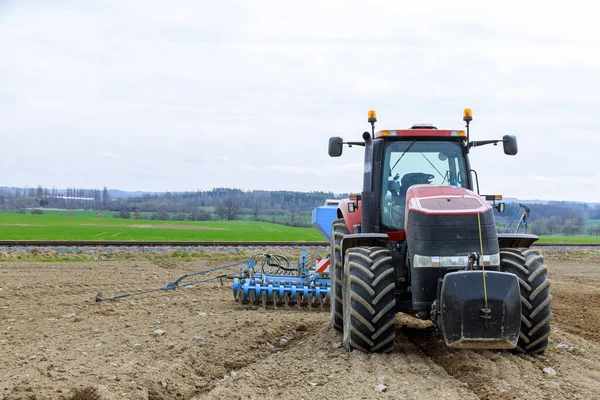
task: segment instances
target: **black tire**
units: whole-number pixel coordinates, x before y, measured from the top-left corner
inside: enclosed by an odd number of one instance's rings
[[[347,352],[356,349],[370,353],[374,352],[387,353],[393,350],[395,335],[395,274],[390,251],[383,247],[355,247],[347,251],[344,265],[343,296],[344,307],[343,312],[343,342]]]
[[[552,317],[551,306],[550,282],[547,276],[547,268],[544,263],[543,256],[536,250],[528,249],[502,248],[500,252],[502,271],[513,273],[518,277],[521,295],[521,324],[519,340],[515,351],[524,354],[536,354],[543,353],[548,346],[548,341],[551,330],[550,322]]]
[[[342,276],[343,272],[341,250],[341,242],[344,236],[350,233],[343,219],[338,219],[333,221],[332,225],[331,244],[331,249],[330,254],[332,258],[330,265],[330,313],[331,311],[330,320],[331,326],[338,331],[343,331],[343,312],[342,289]]]

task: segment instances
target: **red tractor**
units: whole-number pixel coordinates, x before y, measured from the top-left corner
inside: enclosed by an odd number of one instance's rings
[[[343,333],[343,344],[348,351],[358,349],[367,352],[391,352],[395,337],[395,313],[401,312],[431,321],[441,332],[447,345],[452,348],[511,349],[527,354],[542,353],[548,345],[551,318],[549,282],[542,255],[530,247],[538,238],[532,234],[497,233],[493,211],[504,212],[501,196],[480,196],[476,171],[471,169],[468,156],[471,148],[501,142],[507,155],[515,155],[518,150],[516,138],[507,134],[500,140],[469,141],[469,124],[472,119],[471,109],[465,109],[466,130],[442,130],[430,125],[420,124],[404,130],[383,130],[375,132],[376,113],[370,110],[368,116],[372,132],[364,132],[360,142],[344,142],[342,138],[332,137],[329,141],[329,156],[340,157],[344,144],[365,146],[363,192],[340,202],[331,233],[331,326]]]

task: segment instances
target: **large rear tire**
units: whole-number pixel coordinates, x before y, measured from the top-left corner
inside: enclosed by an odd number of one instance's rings
[[[395,335],[395,274],[390,251],[383,247],[356,247],[348,250],[345,257],[343,287],[343,342],[347,352],[356,349],[370,353],[374,352],[387,353],[393,350]]]
[[[338,219],[333,221],[332,225],[331,244],[331,249],[330,253],[332,258],[330,265],[330,313],[331,311],[330,320],[331,326],[338,331],[343,331],[343,313],[342,290],[342,277],[343,271],[341,249],[341,242],[345,235],[350,233],[343,219]]]
[[[550,282],[547,276],[547,268],[544,263],[543,257],[537,250],[527,249],[504,248],[500,250],[502,272],[511,272],[518,277],[521,295],[521,326],[518,344],[515,350],[520,353],[529,354],[536,354],[543,353],[548,346],[548,340],[551,330],[550,321],[552,317],[551,306]]]

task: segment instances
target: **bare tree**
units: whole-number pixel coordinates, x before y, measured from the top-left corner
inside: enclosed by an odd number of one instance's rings
[[[105,210],[109,208],[108,207],[110,200],[110,195],[106,186],[103,188],[102,197],[102,205]]]
[[[289,215],[290,221],[292,226],[296,226],[300,216],[300,214],[297,208],[295,207],[289,211]]]
[[[221,201],[220,205],[216,209],[217,214],[219,215],[221,219],[231,221],[237,219],[239,212],[239,206],[236,200],[232,197],[227,197]]]
[[[258,200],[257,200],[253,202],[251,210],[252,210],[253,219],[256,221],[257,221],[260,214],[262,210],[262,206]]]

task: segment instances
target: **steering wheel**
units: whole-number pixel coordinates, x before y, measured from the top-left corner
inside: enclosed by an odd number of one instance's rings
[[[428,182],[426,183],[431,183],[431,182],[435,177],[435,175],[431,174],[422,174],[425,175],[425,180],[426,178]]]
[[[412,173],[406,174],[402,179],[404,185],[405,182],[409,184],[409,186],[415,184],[430,184],[431,182],[435,177],[434,175],[425,173],[417,172],[416,173]]]

